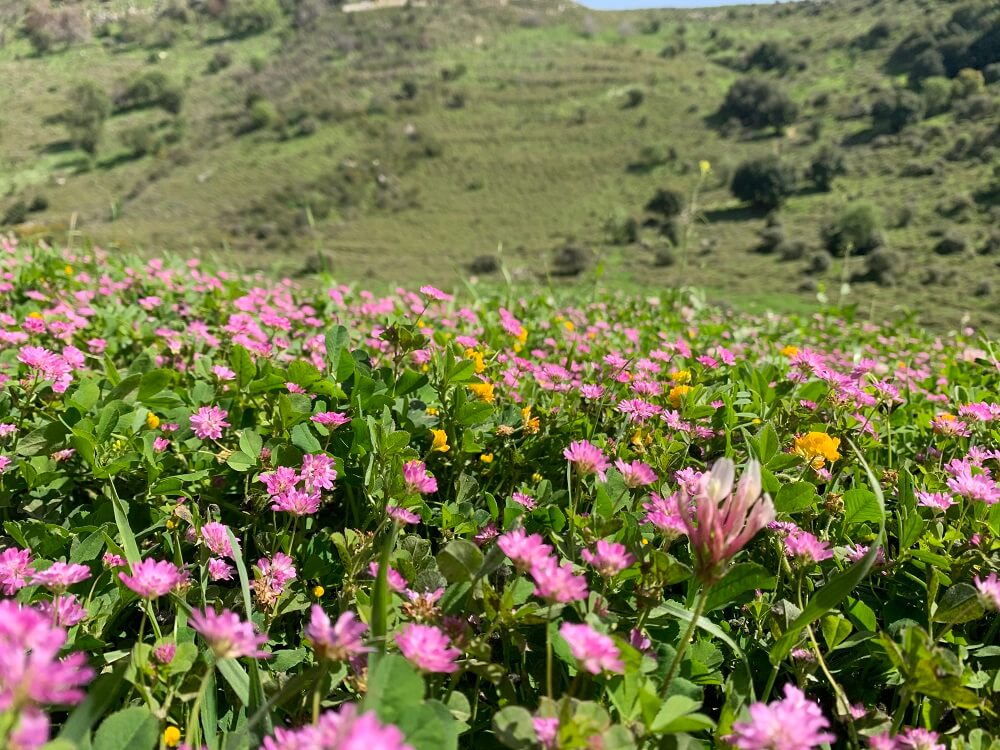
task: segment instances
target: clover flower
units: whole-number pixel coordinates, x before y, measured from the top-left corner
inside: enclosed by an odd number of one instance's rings
[[[620,653],[612,638],[596,631],[588,625],[565,622],[560,627],[560,634],[567,642],[573,655],[582,669],[593,674],[599,674],[604,671],[620,674],[624,672],[624,663],[620,657]]]
[[[192,611],[189,621],[190,626],[204,638],[217,659],[248,657],[257,659],[270,657],[270,653],[260,650],[260,646],[267,642],[268,638],[267,634],[258,634],[251,623],[242,620],[233,611],[225,610],[219,613],[212,609]]]
[[[71,564],[57,561],[44,570],[34,572],[31,576],[31,582],[35,585],[41,585],[57,593],[65,592],[70,586],[91,577],[90,569],[86,566],[77,564]]]
[[[411,623],[407,623],[396,637],[396,642],[403,656],[422,671],[432,673],[453,673],[459,668],[455,661],[462,653],[451,646],[451,642],[447,635],[436,626]]]
[[[190,424],[196,436],[201,439],[221,439],[223,428],[231,426],[226,420],[228,412],[216,406],[199,407],[197,412],[190,417]]]
[[[550,603],[565,603],[586,599],[588,592],[586,581],[583,577],[574,574],[572,563],[566,562],[560,565],[557,559],[549,556],[540,558],[533,563],[530,569],[530,573],[535,582],[534,594]]]
[[[833,742],[837,737],[828,731],[829,723],[818,706],[807,699],[801,690],[792,684],[786,684],[784,690],[785,698],[767,704],[755,703],[749,707],[750,721],[733,723],[733,733],[724,739],[740,750],[809,750],[825,743]]]
[[[553,550],[551,546],[545,544],[541,536],[537,534],[529,534],[522,528],[516,528],[498,537],[497,545],[503,553],[511,559],[519,570],[528,571],[538,559],[550,556]]]
[[[635,558],[627,552],[626,546],[617,543],[597,540],[594,553],[587,549],[581,551],[582,558],[595,567],[602,576],[609,578],[623,571],[635,562]]]
[[[381,723],[373,712],[360,713],[354,704],[346,704],[335,710],[328,711],[320,715],[316,723],[296,729],[276,728],[273,736],[263,739],[262,750],[414,750],[405,741],[403,733],[394,725]]]
[[[598,447],[586,441],[574,441],[564,451],[563,455],[573,466],[580,475],[585,476],[595,473],[601,481],[605,481],[605,472],[609,466],[609,462]]]
[[[310,613],[310,620],[305,629],[304,634],[318,657],[332,660],[345,661],[351,657],[360,655],[370,650],[364,644],[362,637],[368,629],[367,625],[358,621],[355,613],[348,611],[341,614],[333,625],[321,606],[313,604]]]
[[[141,597],[147,599],[157,598],[166,595],[183,580],[181,572],[172,562],[146,559],[132,566],[132,573],[119,572],[119,578],[126,586]]]
[[[403,466],[403,475],[405,490],[408,494],[428,494],[438,491],[438,486],[437,481],[431,473],[427,471],[426,465],[422,461],[416,460],[406,462]]]

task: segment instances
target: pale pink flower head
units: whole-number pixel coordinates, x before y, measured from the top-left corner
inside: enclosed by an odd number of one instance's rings
[[[208,560],[207,569],[209,577],[212,581],[231,580],[235,569],[223,559],[213,557]]]
[[[51,618],[54,623],[61,627],[68,628],[80,623],[88,617],[88,612],[73,594],[61,594],[52,602],[42,602],[37,605],[38,610]]]
[[[412,511],[389,503],[386,508],[387,515],[401,524],[414,524],[418,523],[422,520],[420,516]]]
[[[828,731],[829,724],[818,705],[808,700],[800,689],[791,684],[786,684],[784,690],[785,698],[767,703],[754,703],[749,707],[750,721],[733,723],[733,733],[724,739],[740,750],[810,750],[823,744],[833,742],[837,737]]]
[[[318,413],[309,418],[314,422],[320,424],[329,429],[334,429],[350,422],[351,418],[348,416],[338,412],[327,411]]]
[[[566,603],[586,599],[588,592],[585,578],[574,574],[572,563],[566,562],[561,565],[555,557],[549,556],[537,559],[529,571],[535,583],[534,594],[550,603]]]
[[[171,663],[176,653],[176,644],[172,643],[164,643],[153,648],[153,656],[158,663],[165,665]]]
[[[526,493],[516,491],[512,493],[512,501],[520,505],[529,511],[534,510],[537,506],[536,500]]]
[[[918,491],[915,493],[918,506],[928,507],[932,509],[936,512],[943,512],[952,506],[956,504],[950,495],[942,492],[934,492]]]
[[[978,576],[975,577],[974,582],[979,594],[979,598],[985,608],[995,611],[1000,611],[1000,580],[998,580],[996,573],[991,572],[988,577],[982,579]]]
[[[34,572],[31,577],[32,584],[41,585],[57,593],[65,592],[70,586],[91,577],[91,572],[87,566],[56,561],[48,569]]]
[[[522,528],[516,528],[498,537],[497,545],[503,553],[511,559],[519,570],[528,571],[538,559],[550,556],[553,550],[551,546],[545,544],[541,536],[537,534],[529,534]]]
[[[431,285],[420,286],[420,292],[429,298],[438,301],[449,301],[453,299],[453,296],[442,291]]]
[[[447,635],[436,626],[407,623],[396,637],[396,642],[403,656],[422,671],[432,673],[453,673],[459,669],[455,661],[462,652],[451,646],[451,642]]]
[[[560,627],[560,634],[567,642],[573,655],[582,669],[593,674],[599,674],[606,671],[620,674],[624,672],[624,664],[620,657],[620,653],[612,638],[596,631],[588,625],[565,622]]]
[[[900,750],[946,750],[946,745],[939,742],[939,736],[936,732],[922,728],[916,727],[910,727],[902,730],[895,738],[896,747]]]
[[[120,580],[130,589],[141,597],[147,599],[151,599],[166,595],[183,580],[181,572],[172,562],[146,559],[132,566],[132,572],[130,576],[124,572],[119,573]]]
[[[684,489],[678,503],[678,511],[684,523],[695,557],[695,574],[703,583],[714,584],[722,577],[729,562],[759,531],[775,518],[775,511],[769,495],[761,493],[760,464],[753,459],[744,472],[734,494],[735,464],[727,458],[720,458],[709,472],[698,477],[697,490],[689,501]]]
[[[424,463],[418,460],[414,460],[405,463],[403,467],[403,475],[405,487],[405,491],[410,494],[428,494],[438,491],[438,485],[436,480],[432,474],[428,472]]]
[[[399,728],[391,724],[383,725],[372,711],[361,715],[354,704],[346,704],[335,710],[328,711],[320,715],[317,723],[296,729],[276,728],[273,737],[265,738],[261,747],[265,750],[413,750],[412,746],[406,744],[404,736]]]
[[[236,379],[236,373],[231,369],[223,365],[213,365],[211,369],[214,375],[221,381],[230,381]]]
[[[300,475],[307,492],[315,492],[332,489],[337,476],[334,459],[324,454],[307,454],[303,458]]]
[[[287,512],[297,516],[313,515],[318,512],[322,498],[318,491],[312,492],[291,488],[274,497],[271,509],[278,512]]]
[[[605,472],[609,466],[609,462],[600,449],[588,441],[574,441],[564,450],[563,455],[574,467],[581,476],[596,474],[602,482],[606,480]]]
[[[102,562],[104,566],[110,569],[118,567],[125,567],[126,563],[125,559],[118,555],[109,552],[105,552],[102,558]]]
[[[622,475],[626,486],[632,488],[636,488],[652,484],[657,480],[657,476],[651,467],[641,461],[635,460],[631,462],[626,462],[621,459],[615,460],[615,466]]]
[[[8,596],[12,596],[19,590],[27,585],[27,579],[32,573],[30,566],[32,562],[30,550],[13,548],[8,548],[0,552],[0,589]]]
[[[253,567],[255,576],[254,587],[260,593],[265,589],[272,594],[275,599],[283,592],[288,584],[296,578],[297,572],[291,557],[279,551],[270,558],[262,558],[255,563]]]
[[[532,721],[536,736],[539,742],[545,750],[553,750],[556,746],[558,740],[559,726],[559,719],[554,717],[534,717]]]
[[[248,657],[256,659],[267,658],[270,654],[259,649],[268,639],[267,634],[258,634],[251,623],[242,620],[233,612],[228,610],[218,613],[213,609],[192,611],[189,621],[190,626],[204,638],[217,659]]]
[[[206,407],[200,407],[197,412],[190,417],[190,424],[196,436],[201,439],[221,439],[223,428],[231,426],[226,420],[228,412],[214,405]]]
[[[342,613],[333,624],[321,606],[314,604],[311,609],[309,623],[305,629],[304,634],[319,658],[340,661],[345,661],[352,657],[362,654],[370,650],[364,644],[362,637],[368,629],[367,625],[357,620],[356,614],[350,611]]]
[[[597,540],[593,553],[588,548],[581,551],[582,558],[595,567],[601,575],[607,578],[613,577],[627,568],[635,562],[635,558],[628,552],[625,546],[619,543],[602,540]]]
[[[391,567],[387,567],[387,583],[390,589],[398,593],[402,593],[406,591],[407,587],[407,582],[403,576],[397,571]],[[369,573],[374,578],[378,578],[379,565],[376,561],[369,564]]]
[[[647,513],[645,520],[653,525],[667,536],[668,540],[686,534],[687,528],[679,509],[681,495],[676,493],[663,497],[656,493],[652,493],[650,502],[644,504],[643,508]]]
[[[811,533],[801,529],[797,529],[785,536],[784,543],[786,554],[802,565],[811,565],[832,557],[833,553],[828,543],[820,540]]]
[[[214,554],[218,556],[233,558],[233,549],[228,535],[229,527],[221,523],[212,521],[204,524],[201,529],[201,538],[207,548]]]
[[[276,496],[296,487],[301,478],[298,473],[294,468],[285,466],[280,466],[269,472],[260,473],[259,480],[265,484],[268,494],[272,496]]]

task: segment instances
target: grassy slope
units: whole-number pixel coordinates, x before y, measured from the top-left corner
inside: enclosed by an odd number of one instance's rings
[[[0,79],[11,82],[0,130],[0,193],[45,193],[50,209],[31,218],[52,226],[74,215],[84,236],[132,247],[214,251],[226,246],[237,263],[295,269],[317,247],[331,252],[338,275],[374,282],[450,282],[471,257],[502,250],[515,275],[530,276],[545,268],[551,248],[572,236],[606,257],[606,281],[646,290],[680,282],[706,286],[717,296],[739,302],[809,308],[816,296],[798,292],[803,266],[750,252],[763,221],[741,209],[723,184],[732,167],[749,155],[780,152],[802,165],[817,147],[797,127],[781,138],[724,139],[704,123],[739,73],[720,63],[767,38],[796,43],[809,36],[808,68],[783,82],[803,108],[801,120],[822,119],[822,143],[865,132],[867,120],[838,120],[855,97],[890,82],[881,70],[887,51],[858,52],[847,45],[884,15],[899,25],[894,41],[918,23],[950,13],[946,3],[832,1],[816,6],[599,14],[552,2],[496,9],[483,3],[359,14],[348,20],[336,12],[282,43],[281,32],[217,44],[218,28],[194,26],[154,64],[148,50],[105,48],[98,42],[37,58],[22,39],[0,48]],[[904,205],[916,211],[909,227],[888,231],[891,245],[907,254],[911,269],[895,288],[858,285],[847,299],[883,315],[899,305],[915,306],[933,322],[955,324],[968,309],[974,321],[997,326],[998,291],[978,299],[969,295],[976,282],[997,273],[990,257],[964,256],[960,262],[933,257],[928,230],[948,225],[933,209],[939,201],[984,185],[991,167],[977,162],[944,162],[940,178],[899,179],[899,167],[914,158],[906,145],[878,148],[863,144],[846,149],[850,174],[836,183],[833,193],[796,195],[782,212],[787,236],[818,246],[818,228],[842,206],[862,198],[874,201],[889,215]],[[130,72],[155,67],[186,83],[184,154],[128,159],[119,135],[134,124],[166,118],[156,111],[111,118],[96,168],[81,171],[81,154],[64,149],[62,128],[45,120],[62,109],[69,86],[86,75],[111,89]],[[394,171],[401,187],[418,190],[416,209],[337,211],[276,249],[234,229],[255,220],[250,205],[331,174],[343,160],[381,158],[394,166],[407,123],[442,144],[442,154]],[[694,187],[700,158],[715,166],[700,199],[708,220],[694,229],[688,263],[656,269],[649,249],[608,247],[601,225],[614,210],[636,214],[658,186],[689,191]],[[348,112],[307,137],[282,140],[273,132],[233,135],[250,85],[283,107],[332,97]],[[359,52],[340,54],[333,40],[345,33],[376,40],[403,33],[421,33],[429,43],[420,51],[367,43]],[[646,147],[675,149],[678,160],[637,175],[624,169]],[[917,125],[916,133],[941,125],[950,136],[924,144],[921,161],[936,161],[953,141],[950,114]],[[919,269],[927,265],[959,267],[952,286],[923,287]],[[233,65],[215,76],[204,73],[210,57],[222,47],[233,56]],[[621,109],[620,91],[633,84],[645,90],[645,101],[635,109]],[[638,27],[651,16],[664,21],[657,34],[620,33],[623,22]],[[682,22],[688,51],[665,60],[657,53],[677,37]],[[391,98],[405,78],[419,84],[416,101],[400,103]],[[440,70],[461,63],[469,71],[455,83],[442,83]],[[986,235],[984,215],[959,229],[973,239]],[[442,103],[456,91],[466,94],[465,108],[449,110]],[[836,300],[841,267],[835,266],[824,282]],[[831,102],[820,111],[807,103],[825,91]],[[384,113],[367,112],[372,97],[384,102]],[[268,62],[258,74],[249,69],[254,57]],[[536,29],[518,23],[527,14],[538,20]],[[579,32],[585,23],[600,30],[587,38]],[[733,47],[720,51],[718,38],[731,40]]]

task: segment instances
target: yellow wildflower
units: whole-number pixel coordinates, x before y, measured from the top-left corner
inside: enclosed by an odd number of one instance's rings
[[[166,529],[171,530],[176,529],[178,525],[177,522],[172,519],[167,519],[165,523]]]
[[[802,457],[815,469],[821,469],[827,461],[833,463],[841,457],[838,451],[840,439],[832,437],[828,433],[814,431],[794,438],[793,453]]]
[[[532,474],[532,481],[537,484],[543,480],[543,476],[540,473],[536,472]]]
[[[705,176],[711,172],[711,163],[707,160],[699,160],[699,170],[701,175]]]
[[[568,320],[564,322],[564,326],[566,330],[571,332],[575,330],[575,326],[573,322]]]
[[[518,342],[523,345],[526,341],[528,336],[528,332],[526,328],[522,327],[517,337]]]
[[[474,363],[474,370],[476,374],[481,374],[486,368],[483,354],[471,348],[467,348],[464,355]]]
[[[469,389],[478,399],[487,403],[493,403],[495,399],[494,386],[489,383],[473,383],[468,386]]]
[[[180,730],[175,726],[168,726],[163,733],[163,742],[166,747],[175,747],[180,743],[181,735]]]
[[[67,264],[64,268],[64,274],[67,276],[72,276],[74,272],[74,270],[71,266]]]
[[[540,419],[532,415],[533,406],[529,405],[521,409],[522,422],[524,431],[530,434],[534,434],[538,432],[540,428]]]
[[[668,397],[670,402],[674,408],[679,408],[682,400],[687,393],[691,391],[691,386],[682,384],[672,387]]]
[[[325,593],[325,588],[321,585],[317,585],[313,587],[312,592],[315,598],[321,598]]]
[[[491,453],[485,453],[480,455],[480,461],[483,463],[488,464],[492,463],[494,459],[494,455]]]
[[[37,319],[43,319],[43,315],[39,312],[37,311],[33,311],[29,313],[27,317]]]
[[[791,358],[795,356],[800,352],[797,346],[791,345],[787,345],[780,350],[781,354],[786,357]]]
[[[449,451],[450,447],[448,443],[448,437],[445,430],[435,429],[431,429],[431,431],[433,438],[431,450],[433,451],[445,453]]]
[[[160,418],[152,412],[148,412],[145,420],[147,425],[150,429],[156,429],[160,426],[161,422]]]
[[[688,383],[691,379],[691,374],[689,370],[685,369],[681,370],[676,370],[671,372],[670,375],[671,380],[676,383]]]
[[[426,407],[425,411],[427,415],[431,416],[435,416],[438,415],[439,411],[436,407]]]

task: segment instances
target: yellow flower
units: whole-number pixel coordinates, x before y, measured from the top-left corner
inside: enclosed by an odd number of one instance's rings
[[[313,586],[312,592],[315,598],[320,598],[324,595],[325,591],[324,587],[320,585]]]
[[[474,370],[476,374],[481,374],[486,368],[483,354],[471,348],[465,350],[465,356],[474,363]]]
[[[478,399],[487,403],[493,403],[495,399],[494,386],[489,383],[473,383],[468,386],[469,390],[476,395]]]
[[[675,386],[670,390],[668,398],[670,402],[675,408],[679,408],[679,407],[684,396],[691,390],[691,386],[682,384]]]
[[[166,747],[175,747],[180,743],[181,735],[180,730],[174,726],[168,726],[163,733],[163,742]]]
[[[540,429],[540,419],[532,414],[533,406],[529,405],[521,409],[521,412],[523,428],[528,434],[536,434]]]
[[[37,311],[33,311],[29,313],[27,317],[37,319],[43,319],[43,315],[39,312]]]
[[[431,450],[444,453],[449,451],[450,447],[447,441],[448,437],[446,431],[438,429],[431,429],[431,431],[433,438]]]
[[[480,462],[487,464],[492,463],[494,459],[494,455],[491,453],[485,453],[480,455]]]
[[[168,519],[165,523],[167,529],[170,530],[176,529],[178,525],[177,522],[172,519]]]
[[[535,472],[532,476],[532,481],[537,484],[543,480],[543,478],[541,474],[537,472]]]
[[[791,358],[795,356],[799,353],[799,349],[793,345],[787,345],[780,350],[781,354],[786,357]]]
[[[707,160],[699,160],[699,170],[701,175],[704,176],[711,172],[711,163]]]
[[[564,322],[564,326],[566,330],[571,332],[575,330],[575,326],[573,322],[568,320]]]
[[[72,276],[74,272],[74,270],[71,266],[67,264],[64,268],[64,274],[67,276]]]
[[[434,416],[438,415],[439,411],[436,407],[427,407],[425,410],[426,414],[430,416]]]
[[[517,337],[518,342],[523,345],[526,341],[528,336],[528,332],[526,328],[522,327]]]
[[[161,422],[160,418],[152,412],[148,412],[145,420],[147,425],[150,429],[156,429],[160,426]]]
[[[521,343],[515,343],[513,347],[513,349],[515,353],[519,353],[522,351],[523,347]]]
[[[793,453],[802,457],[815,469],[821,469],[827,460],[832,463],[841,458],[838,450],[841,439],[832,437],[828,433],[814,431],[794,438]]]
[[[689,370],[683,369],[685,370],[677,370],[670,373],[671,380],[676,383],[688,383],[691,379],[691,374]]]

